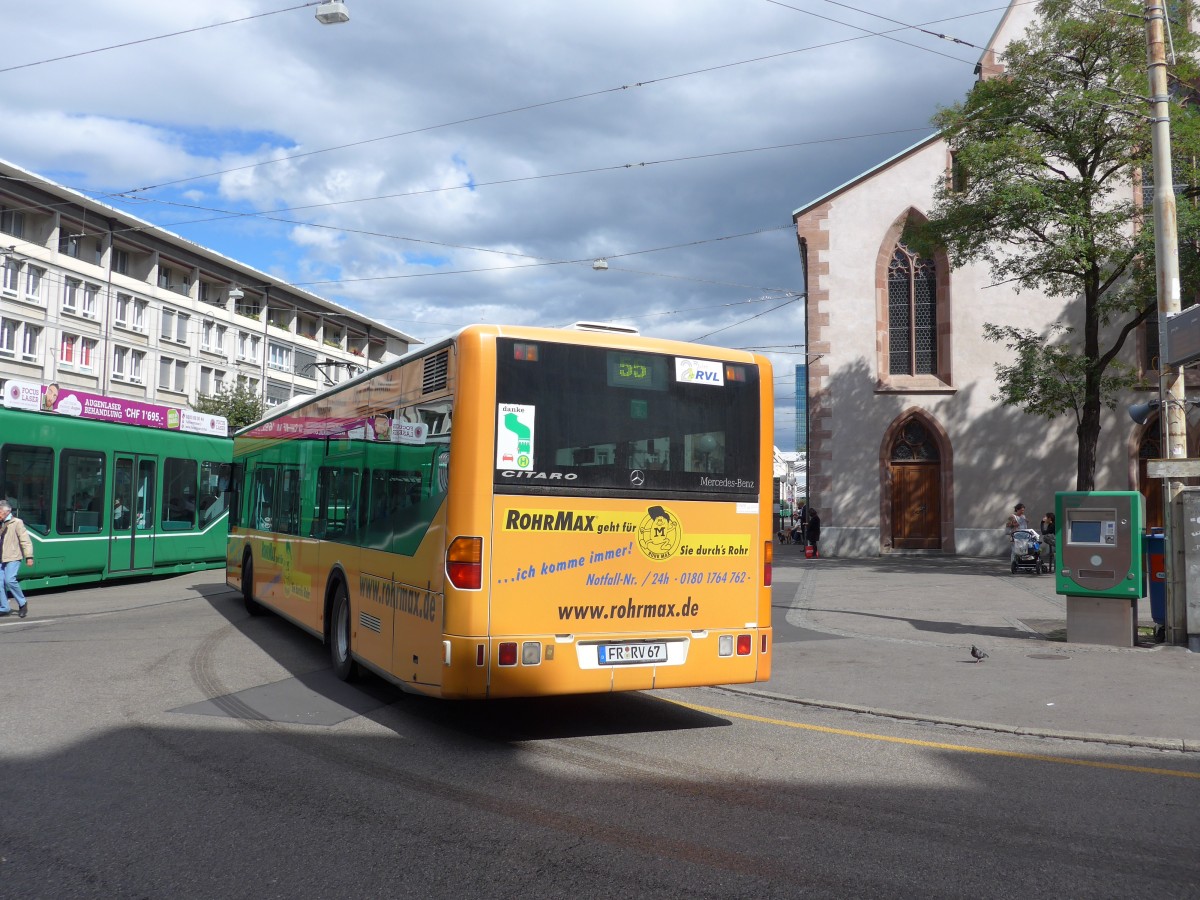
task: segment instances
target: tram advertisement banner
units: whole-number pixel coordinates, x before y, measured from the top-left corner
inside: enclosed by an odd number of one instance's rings
[[[226,417],[197,413],[192,411],[121,398],[107,397],[52,383],[48,385],[14,381],[8,381],[4,388],[4,407],[52,412],[76,417],[220,436],[229,436]]]

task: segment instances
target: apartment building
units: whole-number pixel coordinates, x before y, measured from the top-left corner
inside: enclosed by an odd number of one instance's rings
[[[229,384],[245,384],[271,407],[299,395],[312,394],[405,354],[417,339],[6,162],[0,161],[0,385],[10,379],[58,384],[100,394],[190,408],[200,396],[213,395]]]

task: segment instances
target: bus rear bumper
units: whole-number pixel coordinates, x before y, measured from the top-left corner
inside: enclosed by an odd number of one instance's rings
[[[770,628],[678,635],[630,640],[628,636],[590,637],[569,640],[548,636],[451,637],[447,642],[449,653],[440,695],[447,698],[502,698],[614,692],[761,682],[771,677],[772,632]],[[600,646],[652,645],[659,643],[669,644],[665,663],[633,661],[601,662]],[[732,636],[736,648],[738,635],[750,635],[751,652],[723,655],[721,636]]]

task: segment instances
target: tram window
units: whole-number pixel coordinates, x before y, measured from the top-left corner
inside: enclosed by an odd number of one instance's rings
[[[163,472],[162,513],[161,521],[163,530],[188,530],[195,527],[196,514],[197,462],[191,459],[167,458],[164,463]]]
[[[63,450],[60,455],[58,489],[56,497],[57,517],[57,532],[62,534],[97,533],[101,527],[105,493],[105,458],[103,454],[79,450]]]
[[[12,507],[14,514],[22,519],[28,528],[42,535],[48,534],[50,530],[50,511],[52,507],[53,463],[53,451],[48,447],[5,444],[0,450],[0,481],[3,485],[4,495]]]
[[[202,461],[200,468],[200,497],[197,507],[199,513],[201,528],[206,527],[220,517],[225,510],[225,492],[220,489],[220,475],[221,463],[214,461]]]

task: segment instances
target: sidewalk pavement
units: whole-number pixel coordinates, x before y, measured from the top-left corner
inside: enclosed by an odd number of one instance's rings
[[[1200,752],[1200,655],[1181,647],[1143,643],[1130,649],[1066,642],[1065,598],[1056,595],[1053,575],[1011,574],[1006,560],[896,554],[872,559],[804,559],[802,546],[776,545],[773,586],[775,648],[772,679],[750,690],[806,704],[1000,731],[1143,747]],[[1148,599],[1139,601],[1139,624],[1151,625]],[[988,657],[976,663],[969,652],[972,644],[986,651]]]

